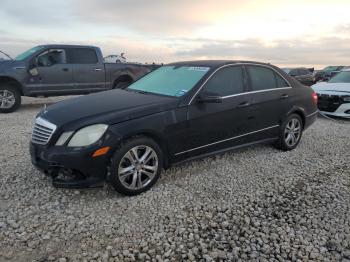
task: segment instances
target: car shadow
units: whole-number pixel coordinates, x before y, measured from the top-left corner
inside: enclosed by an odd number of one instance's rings
[[[29,103],[25,104],[27,103],[22,104],[18,111],[22,111],[30,109],[40,109],[53,104],[58,103],[56,102],[39,102],[35,103]]]

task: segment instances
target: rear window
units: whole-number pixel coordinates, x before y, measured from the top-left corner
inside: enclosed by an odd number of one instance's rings
[[[95,50],[90,48],[71,48],[69,49],[68,50],[68,63],[73,64],[95,64],[99,61],[98,60]]]
[[[306,75],[310,74],[310,71],[306,69],[299,69],[298,72],[299,70],[299,75]]]

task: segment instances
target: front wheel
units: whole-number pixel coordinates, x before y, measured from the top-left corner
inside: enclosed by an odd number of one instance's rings
[[[288,151],[294,149],[297,147],[301,139],[303,131],[303,124],[302,120],[300,116],[296,114],[291,114],[293,115],[288,116],[286,120],[283,123],[281,127],[279,140],[277,144],[278,148],[283,149],[281,150]]]
[[[17,88],[14,87],[9,85],[3,85],[1,86],[0,87],[0,113],[10,113],[16,110],[20,107],[21,103],[21,95]]]
[[[162,151],[159,145],[151,139],[146,137],[137,137],[126,141],[126,142],[121,145],[112,158],[110,169],[110,181],[117,192],[127,195],[136,195],[145,191],[152,187],[159,178],[163,161]]]

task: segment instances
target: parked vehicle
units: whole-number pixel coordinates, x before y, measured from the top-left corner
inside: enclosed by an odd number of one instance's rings
[[[291,150],[297,147],[303,133],[317,118],[317,97],[311,88],[302,85],[278,68],[269,64],[250,62],[220,61],[195,61],[169,64],[156,70],[137,81],[124,90],[114,90],[67,100],[50,106],[38,114],[35,122],[30,149],[32,162],[37,167],[53,178],[53,184],[58,187],[86,187],[105,180],[110,182],[118,192],[128,195],[134,195],[149,189],[158,179],[162,168],[167,168],[176,163],[220,153],[237,148],[263,142],[275,142],[277,146],[283,150]]]
[[[327,81],[337,73],[343,69],[345,67],[343,66],[329,66],[325,68],[324,69],[319,71],[315,73],[315,82],[323,81]]]
[[[151,67],[146,65],[131,63],[105,63],[101,51],[98,47],[90,46],[62,45],[42,45],[31,49],[18,56],[12,60],[0,62],[0,113],[7,113],[15,111],[21,104],[21,96],[29,96],[33,97],[42,96],[73,95],[84,94],[118,88],[124,88],[133,82],[151,71]]]
[[[317,93],[318,99],[318,107],[322,114],[335,116],[339,117],[350,118],[350,68],[342,71],[332,78],[327,82],[321,82],[316,84],[312,86],[313,90]]]
[[[304,68],[284,68],[283,70],[292,77],[293,77],[303,84],[309,86],[313,85],[315,82],[315,78],[312,71],[310,69]]]

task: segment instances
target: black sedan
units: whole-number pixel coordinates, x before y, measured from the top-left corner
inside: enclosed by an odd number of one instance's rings
[[[317,116],[317,97],[311,88],[302,85],[280,69],[269,64],[250,62],[224,61],[196,61],[169,64],[158,69],[137,81],[124,90],[114,90],[85,96],[64,101],[51,106],[39,113],[36,119],[30,148],[32,163],[45,173],[53,177],[53,184],[58,187],[80,187],[93,186],[104,181],[110,182],[118,192],[129,195],[134,195],[149,189],[159,178],[161,170],[176,163],[220,153],[237,148],[263,142],[274,142],[281,150],[292,150],[298,145],[304,130],[314,122]]]

